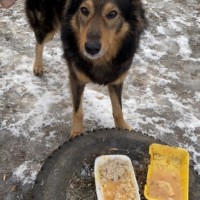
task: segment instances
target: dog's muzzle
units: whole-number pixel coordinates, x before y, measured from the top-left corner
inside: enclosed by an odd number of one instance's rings
[[[92,56],[94,56],[100,52],[101,48],[101,44],[97,41],[89,41],[85,43],[85,51]]]

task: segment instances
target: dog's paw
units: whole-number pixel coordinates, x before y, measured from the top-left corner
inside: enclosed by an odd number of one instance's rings
[[[70,139],[72,139],[82,134],[83,132],[84,131],[77,132],[71,131],[70,135]]]
[[[80,126],[76,125],[78,126],[76,126],[73,128],[72,129],[70,135],[70,137],[71,139],[82,134],[84,131],[84,129],[82,125]]]
[[[116,127],[120,129],[124,129],[130,131],[134,130],[132,129],[134,128],[129,125],[128,125],[125,121],[121,123],[116,125]]]
[[[121,128],[129,131],[135,130],[132,128],[134,127],[132,127],[127,124],[127,125],[123,127]]]
[[[43,74],[43,67],[41,66],[36,66],[38,67],[34,66],[33,71],[34,75],[36,76],[40,76],[40,78]]]
[[[124,128],[129,131],[130,131],[134,130],[133,127],[132,127],[127,124],[128,125]]]

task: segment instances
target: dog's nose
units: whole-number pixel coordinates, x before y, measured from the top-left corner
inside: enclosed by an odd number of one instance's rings
[[[90,42],[86,42],[85,45],[85,49],[87,53],[93,56],[94,55],[100,52],[101,48],[101,44],[97,41],[88,41]]]

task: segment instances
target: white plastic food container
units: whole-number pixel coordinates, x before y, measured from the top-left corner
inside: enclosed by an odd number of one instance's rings
[[[95,161],[95,165],[94,169],[95,177],[96,191],[98,199],[99,200],[140,200],[139,189],[136,179],[133,167],[131,161],[129,157],[124,155],[102,155],[104,156],[97,157]]]

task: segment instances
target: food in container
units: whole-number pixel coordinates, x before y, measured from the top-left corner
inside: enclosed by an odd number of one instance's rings
[[[124,155],[105,155],[97,158],[96,157],[95,164],[95,170],[94,168],[95,176],[96,189],[98,200],[140,200],[139,190],[134,171],[131,161],[129,157]]]
[[[189,153],[184,149],[175,147],[171,147],[166,145],[152,144],[149,149],[150,157],[151,155],[150,164],[148,168],[147,181],[145,188],[144,192],[145,196],[148,200],[188,200],[188,196],[189,164]]]

